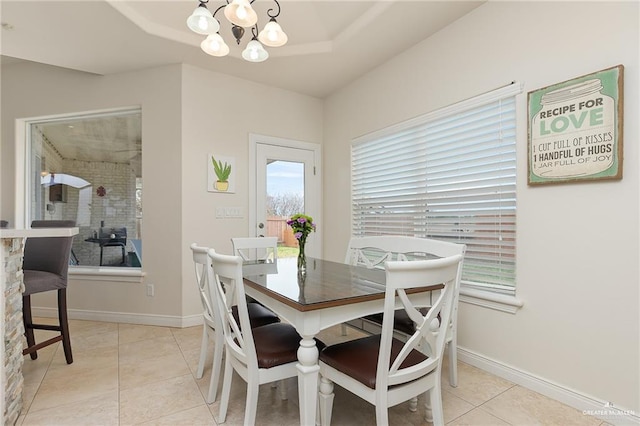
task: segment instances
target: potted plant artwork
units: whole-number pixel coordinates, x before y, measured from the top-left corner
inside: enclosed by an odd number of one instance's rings
[[[211,158],[215,174],[217,178],[216,182],[214,184],[215,189],[219,191],[224,192],[228,191],[229,187],[229,177],[231,173],[231,165],[227,162],[223,162],[218,159],[217,161],[213,155]]]

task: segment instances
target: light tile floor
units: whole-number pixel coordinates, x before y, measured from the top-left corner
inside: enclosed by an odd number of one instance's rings
[[[182,329],[163,327],[72,320],[70,324],[74,364],[66,365],[61,345],[57,344],[39,351],[39,358],[34,361],[27,356],[24,363],[24,408],[17,425],[30,425],[216,425],[220,399],[209,406],[205,401],[211,369],[211,350],[203,379],[195,379],[202,331],[201,326]],[[459,387],[453,388],[448,385],[448,367],[445,360],[443,371],[443,400],[446,425],[601,425],[605,423],[560,403],[466,364],[459,363]],[[295,425],[299,424],[297,382],[295,378],[287,381],[288,400],[281,400],[279,390],[265,384],[260,389],[257,418],[260,425]],[[336,386],[336,395],[333,412],[333,425],[375,425],[375,414],[372,406]],[[235,376],[226,424],[232,426],[242,424],[246,391],[242,380]],[[406,403],[390,408],[390,425],[425,425],[423,400],[419,400],[418,413],[409,412]],[[330,344],[344,339],[340,334],[340,326],[323,332],[321,339]],[[356,330],[349,330],[348,339],[357,336]],[[38,339],[48,332],[39,332]]]

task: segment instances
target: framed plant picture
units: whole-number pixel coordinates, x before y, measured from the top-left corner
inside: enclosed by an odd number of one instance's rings
[[[528,184],[532,185],[622,178],[623,142],[623,65],[613,67],[589,74],[533,91],[528,93]]]
[[[229,193],[235,193],[235,157],[230,157],[220,156],[212,154],[208,154],[207,160],[208,168],[207,190],[210,192]]]

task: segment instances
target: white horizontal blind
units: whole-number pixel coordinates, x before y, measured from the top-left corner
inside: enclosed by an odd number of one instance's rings
[[[507,294],[515,294],[516,158],[516,122],[515,95],[521,92],[521,85],[513,84],[508,86],[354,140],[352,147],[352,218],[353,234],[357,236],[378,235],[407,235],[463,243],[467,245],[463,274],[464,285]]]

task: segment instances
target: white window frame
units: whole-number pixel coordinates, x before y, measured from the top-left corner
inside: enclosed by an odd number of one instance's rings
[[[522,92],[523,84],[515,83],[352,140],[352,234],[356,236],[396,234],[438,239],[468,244],[461,291],[461,301],[513,313],[523,305],[516,297],[515,267],[516,185],[516,145],[517,137],[516,96]],[[502,269],[499,274],[489,270],[496,266]]]
[[[120,114],[132,111],[141,111],[141,106],[130,106],[126,107],[84,112],[80,113],[50,115],[15,119],[15,216],[15,228],[22,228],[29,227],[31,212],[29,192],[31,187],[30,183],[31,169],[31,125],[40,122],[49,122],[96,115]],[[97,267],[70,266],[69,271],[69,279],[123,282],[142,283],[146,274],[143,268]]]

